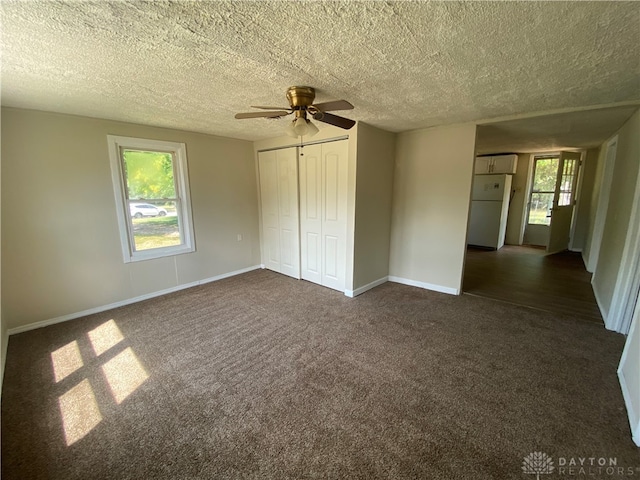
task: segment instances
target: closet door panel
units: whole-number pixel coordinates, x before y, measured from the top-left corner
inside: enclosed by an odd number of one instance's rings
[[[281,228],[280,234],[281,244],[281,269],[282,273],[298,278],[296,271],[295,273],[297,261],[296,254],[298,249],[296,244],[298,240],[297,237],[297,233],[287,228]]]
[[[347,141],[341,141],[322,144],[322,217],[322,280],[321,284],[337,290],[344,291],[345,286],[346,266],[347,204],[348,156]]]
[[[262,220],[262,251],[265,268],[300,279],[299,244],[299,209],[298,194],[297,153],[295,147],[289,149],[259,152],[258,157],[260,184]]]
[[[281,261],[280,272],[295,278],[300,278],[299,202],[298,197],[298,180],[297,153],[295,147],[281,150],[275,150],[278,168],[278,182],[280,241],[280,255]]]
[[[325,251],[324,272],[325,282],[328,278],[331,282],[339,282],[339,270],[338,266],[339,256],[339,238],[331,235],[325,235]]]
[[[325,191],[324,210],[324,220],[327,222],[334,222],[339,220],[339,214],[340,200],[339,195],[340,181],[339,174],[340,160],[339,156],[334,153],[331,153],[324,156],[325,177],[324,180]]]
[[[262,216],[262,223],[263,261],[266,268],[280,272],[280,247],[278,189],[278,168],[275,151],[259,153],[259,168]]]
[[[322,282],[322,189],[322,154],[321,145],[311,145],[304,148],[299,160],[300,172],[300,218],[301,240],[301,278],[318,284]]]

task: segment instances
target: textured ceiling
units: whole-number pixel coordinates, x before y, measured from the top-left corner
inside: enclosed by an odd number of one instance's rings
[[[631,116],[638,108],[637,104],[629,106],[591,110],[583,110],[497,122],[491,122],[478,127],[476,146],[477,153],[482,154],[506,152],[529,153],[567,149],[585,149],[599,146],[614,134]]]
[[[253,105],[287,105],[283,94],[289,85],[309,85],[318,89],[317,101],[347,98],[356,108],[344,115],[392,131],[547,111],[640,100],[640,3],[632,2],[228,2],[101,2],[2,1],[2,105],[62,112],[207,133],[252,140],[281,135],[284,120],[235,120],[232,115]]]

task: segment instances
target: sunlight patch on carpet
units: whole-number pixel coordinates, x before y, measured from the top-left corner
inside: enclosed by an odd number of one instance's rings
[[[124,337],[113,319],[112,319],[107,322],[88,332],[89,338],[95,353],[98,356],[105,352],[122,341]]]
[[[119,404],[123,401],[139,387],[149,376],[137,358],[132,349],[129,347],[123,351],[101,367],[117,404]]]
[[[51,353],[51,356],[54,373],[55,383],[59,382],[79,369],[84,365],[77,341],[75,340]]]
[[[84,380],[64,394],[58,398],[60,411],[62,416],[63,425],[66,443],[68,447],[84,437],[101,422],[102,416],[98,407],[93,390],[88,380]]]

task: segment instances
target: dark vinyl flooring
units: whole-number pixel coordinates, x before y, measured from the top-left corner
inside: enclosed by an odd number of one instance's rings
[[[591,286],[591,274],[586,271],[580,253],[566,251],[548,256],[544,249],[534,247],[506,245],[498,251],[493,251],[470,247],[467,250],[463,288],[464,293],[485,297],[552,312],[566,314],[601,323],[602,319]]]

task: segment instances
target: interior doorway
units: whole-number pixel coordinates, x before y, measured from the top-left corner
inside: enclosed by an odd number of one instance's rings
[[[516,188],[522,189],[521,203],[510,206],[523,212],[509,219],[517,222],[521,243],[524,239],[524,245],[506,245],[496,251],[468,246],[463,281],[463,292],[538,309],[574,316],[602,324],[603,320],[591,286],[591,275],[585,268],[581,253],[568,251],[577,188],[580,172],[582,152],[557,152],[543,154],[521,155],[522,167],[516,175]]]

